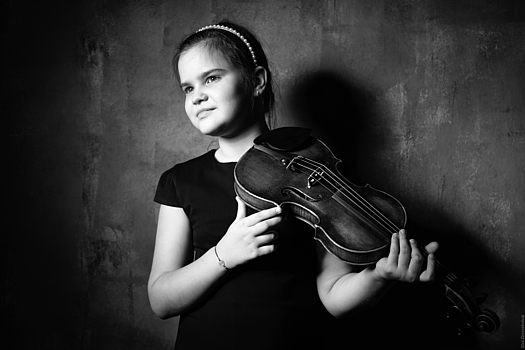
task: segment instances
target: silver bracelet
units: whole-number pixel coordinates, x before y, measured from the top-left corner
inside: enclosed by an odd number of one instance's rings
[[[218,260],[219,265],[223,267],[224,269],[229,270],[229,269],[226,265],[224,261],[221,259],[220,258],[217,252],[216,246],[214,246],[214,248],[215,254]]]

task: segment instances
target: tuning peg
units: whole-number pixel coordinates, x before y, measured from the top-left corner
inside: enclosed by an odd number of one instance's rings
[[[487,299],[488,295],[485,293],[482,294],[475,298],[476,301],[478,305],[481,304]]]
[[[447,319],[454,319],[458,317],[460,313],[457,307],[455,306],[451,306],[447,308],[446,315]]]
[[[465,336],[469,334],[470,332],[470,326],[468,324],[465,324],[458,326],[457,330],[458,334],[458,336]]]
[[[474,288],[477,284],[477,280],[476,277],[472,276],[467,276],[469,277],[464,278],[464,282],[466,286],[470,289]]]

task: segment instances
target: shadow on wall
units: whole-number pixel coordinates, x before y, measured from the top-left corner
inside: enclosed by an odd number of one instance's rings
[[[386,151],[390,129],[387,121],[383,121],[371,93],[361,86],[345,80],[338,74],[328,71],[319,71],[297,82],[294,90],[287,101],[290,106],[294,124],[312,128],[315,136],[324,141],[337,157],[343,160],[339,165],[340,172],[354,184],[362,185],[368,182],[362,177],[372,173],[376,184],[388,183],[389,165],[380,164],[379,158],[372,155]],[[477,336],[458,337],[456,328],[463,323],[461,319],[448,320],[446,316],[448,308],[452,305],[445,296],[443,283],[439,279],[432,284],[396,284],[379,304],[349,320],[338,321],[333,345],[340,344],[342,339],[349,339],[354,348],[379,349],[399,345],[406,349],[442,349],[446,348],[479,349]],[[408,231],[417,233],[418,242],[423,245],[438,237],[441,247],[439,260],[460,276],[467,276],[471,274],[483,274],[487,265],[493,264],[482,251],[468,241],[466,233],[461,228],[461,224],[446,216],[440,208],[429,208],[436,216],[424,224],[418,223],[417,218],[410,217]],[[410,206],[418,209],[418,205],[428,205],[424,198],[412,197]],[[461,260],[463,256],[467,246],[470,257],[468,261]],[[358,168],[365,163],[366,169]]]
[[[296,123],[312,129],[315,136],[325,142],[335,155],[345,161],[339,164],[350,181],[359,182],[357,171],[352,171],[356,164],[360,144],[359,139],[363,125],[363,120],[373,111],[369,110],[372,104],[366,103],[367,95],[365,90],[346,82],[334,73],[322,71],[308,76],[297,83],[289,98],[289,104],[292,109],[292,115],[296,117]]]

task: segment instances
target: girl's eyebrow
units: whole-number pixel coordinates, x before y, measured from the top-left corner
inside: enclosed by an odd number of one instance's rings
[[[226,69],[220,68],[213,68],[211,69],[206,71],[202,73],[198,76],[198,80],[202,80],[205,77],[213,73],[223,73],[227,71]],[[181,82],[180,87],[182,88],[191,84],[187,82]]]

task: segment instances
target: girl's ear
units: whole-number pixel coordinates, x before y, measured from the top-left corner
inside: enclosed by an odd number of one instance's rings
[[[254,91],[253,93],[255,97],[262,95],[266,86],[267,80],[267,72],[265,68],[261,66],[259,66],[255,68],[255,78],[256,82]]]

